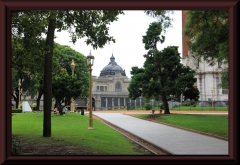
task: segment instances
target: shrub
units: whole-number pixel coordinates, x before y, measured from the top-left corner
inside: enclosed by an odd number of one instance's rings
[[[36,107],[38,105],[36,103],[32,103],[31,106],[32,107]]]
[[[163,110],[164,108],[164,104],[162,103],[159,104],[160,110]]]
[[[22,109],[12,109],[12,113],[22,113]]]
[[[151,110],[152,109],[152,105],[150,103],[146,103],[144,106],[145,109],[147,110]]]
[[[20,155],[21,153],[20,144],[19,146],[20,143],[18,139],[16,138],[18,137],[12,136],[12,146],[11,151],[12,155]]]

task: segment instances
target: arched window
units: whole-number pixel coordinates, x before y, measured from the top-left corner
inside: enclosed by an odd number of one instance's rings
[[[115,85],[115,90],[116,92],[120,92],[121,90],[121,86],[120,82],[117,82]]]

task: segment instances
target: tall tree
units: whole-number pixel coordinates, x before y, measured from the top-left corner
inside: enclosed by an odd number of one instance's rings
[[[59,71],[59,73],[55,73],[53,77],[53,96],[54,96],[60,110],[62,109],[62,103],[69,104],[70,104],[70,101],[71,97],[75,98],[79,98],[84,97],[88,95],[89,83],[89,76],[88,67],[85,56],[78,52],[77,52],[68,46],[62,45],[56,43],[55,46],[54,51],[54,55],[57,59],[56,62],[60,64],[62,70]],[[73,60],[74,60],[75,66],[74,72],[74,76],[72,78],[72,70],[70,65],[72,61]]]
[[[173,15],[174,11],[172,10],[145,10],[144,12],[148,15],[152,17],[157,19],[157,21],[161,26],[164,34],[167,30],[167,28],[172,27],[172,21],[174,20],[171,16],[172,13]]]
[[[206,10],[202,11],[196,10],[190,10],[186,11],[187,19],[186,25],[184,29],[184,35],[192,39],[187,43],[189,47],[197,56],[201,57],[211,65],[213,65],[217,62],[228,64],[228,12],[225,10]],[[222,88],[228,88],[228,67],[223,69],[224,75],[222,78]]]
[[[147,99],[154,98],[159,98],[161,97],[164,104],[165,112],[164,110],[165,115],[170,113],[168,104],[168,100],[170,95],[175,95],[176,93],[183,92],[180,90],[186,87],[192,87],[196,80],[194,77],[195,71],[191,70],[188,66],[184,66],[180,62],[180,53],[178,53],[178,46],[169,46],[161,51],[157,50],[156,45],[158,41],[162,42],[160,37],[161,31],[161,26],[157,26],[157,23],[150,23],[146,36],[143,36],[143,43],[145,44],[145,48],[149,49],[148,53],[144,55],[146,59],[144,63],[143,68],[133,67],[131,71],[132,76],[132,80],[128,88],[130,98],[135,99],[141,95]]]
[[[180,63],[180,53],[178,53],[178,47],[174,46],[170,46],[165,48],[161,51],[155,50],[150,50],[145,56],[146,60],[143,68],[133,67],[131,73],[133,76],[130,84],[128,88],[130,98],[135,99],[141,95],[146,98],[161,98],[163,102],[165,110],[164,113],[169,114],[170,113],[168,103],[167,101],[170,99],[170,95],[177,95],[177,93],[183,93],[183,89],[192,87],[196,81],[194,77],[195,71],[191,70],[192,69]]]
[[[53,95],[55,99],[55,105],[57,106],[60,113],[58,114],[63,115],[62,111],[63,105],[63,103],[68,102],[69,102],[72,97],[76,98],[80,96],[78,95],[88,95],[88,91],[84,90],[87,88],[82,85],[82,84],[86,83],[80,78],[76,76],[78,75],[69,75],[69,74],[65,72],[60,77],[59,75],[54,77],[52,86],[53,88]]]
[[[52,65],[54,42],[54,34],[55,30],[60,31],[64,30],[68,30],[70,34],[72,43],[74,43],[80,38],[86,37],[86,44],[91,45],[95,49],[103,47],[106,43],[111,41],[115,42],[114,38],[108,34],[109,27],[108,26],[110,23],[117,20],[117,15],[124,13],[119,10],[86,10],[74,11],[70,10],[66,11],[62,10],[58,10],[54,11],[25,11],[16,13],[14,20],[15,20],[14,33],[19,37],[28,37],[27,44],[37,45],[35,41],[39,38],[42,38],[42,34],[46,34],[46,41],[44,49],[45,50],[44,57],[44,98],[44,112],[43,137],[51,137],[51,110],[52,102],[51,104],[52,92]]]

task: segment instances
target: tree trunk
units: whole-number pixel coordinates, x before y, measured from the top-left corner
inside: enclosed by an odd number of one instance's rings
[[[36,101],[37,105],[36,106],[36,110],[40,110],[40,102],[42,94],[43,93],[39,93]]]
[[[18,102],[17,95],[15,96],[12,92],[12,96],[15,102],[15,105],[17,109],[19,103]],[[15,93],[16,95],[16,92]]]
[[[48,50],[45,55],[44,77],[44,112],[43,131],[43,137],[51,137],[51,116],[52,98],[52,66],[53,48],[54,39],[55,25],[55,20],[52,15],[52,13],[51,13],[49,18],[49,22],[47,35],[46,44],[48,48],[47,50]]]
[[[162,99],[164,106],[164,114],[170,114],[169,108],[167,100],[165,93],[162,97]]]

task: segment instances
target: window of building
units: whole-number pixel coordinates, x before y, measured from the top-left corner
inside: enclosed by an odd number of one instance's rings
[[[120,82],[117,82],[115,85],[115,90],[116,92],[120,92],[121,91],[121,87]]]
[[[100,91],[104,91],[104,86],[100,86]]]
[[[124,106],[124,98],[120,98],[120,106]]]
[[[107,86],[97,86],[97,91],[107,91]]]
[[[106,97],[101,97],[101,107],[106,107],[106,99],[107,101]]]
[[[114,98],[114,106],[118,106],[118,98]]]

